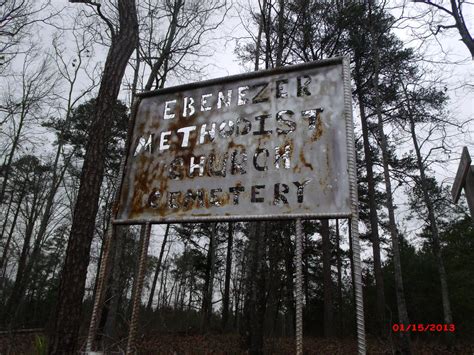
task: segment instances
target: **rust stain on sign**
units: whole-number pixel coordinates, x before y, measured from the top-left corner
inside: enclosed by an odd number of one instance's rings
[[[161,222],[168,220],[190,220],[216,218],[228,216],[287,216],[304,214],[310,216],[332,213],[350,215],[347,148],[346,116],[344,110],[344,80],[341,62],[305,67],[305,71],[289,68],[253,75],[223,79],[190,87],[164,89],[142,99],[137,110],[131,146],[127,154],[127,161],[116,220],[132,222],[142,220]]]

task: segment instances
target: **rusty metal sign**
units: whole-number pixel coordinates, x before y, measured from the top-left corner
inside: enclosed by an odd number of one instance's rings
[[[115,223],[172,222],[247,219],[341,217],[351,217],[351,185],[349,179],[348,149],[353,149],[351,114],[347,87],[350,83],[341,57],[330,60],[235,76],[159,90],[141,95],[135,117],[132,137],[126,160]]]

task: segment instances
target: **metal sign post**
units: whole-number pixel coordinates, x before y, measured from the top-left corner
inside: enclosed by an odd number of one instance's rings
[[[148,254],[148,249],[151,231],[151,224],[147,222],[144,235],[142,240],[140,240],[140,257],[138,269],[137,273],[137,277],[134,284],[132,312],[130,324],[129,335],[127,345],[127,350],[126,354],[131,354],[136,353],[135,343],[135,339],[137,331],[138,325],[138,319],[140,307],[140,303],[146,266],[146,258]]]
[[[152,224],[167,223],[297,219],[297,276],[298,352],[302,352],[302,331],[301,272],[301,219],[336,218],[351,218],[356,285],[358,348],[360,354],[365,353],[365,343],[358,227],[357,189],[349,62],[347,58],[340,57],[321,61],[233,76],[169,88],[141,94],[134,109],[125,159],[125,168],[120,176],[118,204],[113,216],[113,224]]]
[[[296,251],[296,306],[296,355],[303,355],[303,284],[302,261],[303,237],[302,228],[302,224],[301,219],[297,218],[296,221],[296,235],[295,239]]]
[[[97,282],[96,291],[88,334],[86,342],[86,353],[91,353],[95,337],[97,331],[98,321],[104,296],[105,287],[107,274],[106,272],[109,262],[109,255],[112,244],[112,242],[115,232],[115,226],[110,223],[109,224],[104,244],[104,248],[100,262],[100,267]]]
[[[355,300],[356,308],[356,321],[358,345],[358,354],[366,354],[365,322],[364,315],[362,284],[362,278],[361,255],[359,235],[358,189],[357,188],[357,174],[355,148],[354,128],[352,114],[352,101],[351,96],[350,73],[349,59],[345,57],[343,66],[345,83],[344,88],[345,111],[346,119],[346,131],[348,135],[347,141],[348,145],[347,151],[349,167],[348,173],[349,183],[351,187],[350,195],[351,201],[351,214],[350,219],[353,263]]]

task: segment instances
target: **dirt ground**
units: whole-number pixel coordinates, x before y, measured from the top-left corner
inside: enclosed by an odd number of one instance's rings
[[[244,343],[239,335],[190,335],[168,334],[150,334],[146,336],[140,336],[137,340],[137,349],[139,354],[158,354],[186,355],[249,354],[244,350]],[[0,334],[0,355],[7,354],[41,354],[42,346],[38,344],[38,338],[44,339],[44,335],[39,331],[34,332],[22,332],[14,335]],[[355,339],[326,339],[305,337],[304,342],[304,354],[329,354],[333,355],[344,354],[353,354],[357,352]],[[426,355],[437,354],[459,354],[474,355],[474,344],[458,344],[449,350],[443,345],[413,339],[413,346],[414,354]],[[264,354],[294,354],[295,343],[293,338],[266,338],[264,346]],[[389,342],[384,342],[373,339],[368,339],[367,354],[393,354]],[[114,349],[118,352],[107,352],[111,354],[121,354],[120,349],[125,349],[125,340]],[[82,338],[81,343],[86,341]]]

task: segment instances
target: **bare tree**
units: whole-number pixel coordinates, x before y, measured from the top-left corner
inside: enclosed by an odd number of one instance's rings
[[[419,175],[414,175],[415,189],[421,192],[421,206],[416,206],[424,209],[417,215],[427,222],[431,233],[431,246],[435,257],[439,275],[444,318],[445,323],[453,323],[453,317],[449,293],[447,276],[442,255],[442,247],[440,237],[439,218],[438,214],[442,211],[437,211],[435,198],[430,190],[432,183],[428,174],[430,161],[434,152],[441,151],[448,155],[449,147],[447,132],[450,128],[455,128],[458,134],[462,133],[464,125],[453,121],[445,110],[447,99],[446,90],[442,89],[443,83],[436,80],[423,83],[426,75],[425,71],[410,68],[411,75],[404,75],[398,74],[398,80],[401,93],[401,105],[396,114],[396,121],[401,129],[410,135],[415,154],[415,160]]]
[[[146,66],[142,68],[146,78],[143,82],[143,89],[147,91],[163,87],[170,72],[176,76],[184,75],[188,78],[190,72],[199,73],[201,69],[199,65],[200,61],[196,59],[212,55],[208,44],[213,32],[222,24],[229,8],[226,0],[198,1],[194,0],[190,1],[178,0],[158,2],[147,0],[139,7],[140,26],[139,61],[144,62]]]
[[[2,183],[0,189],[0,203],[3,203],[5,198],[12,164],[17,153],[22,144],[26,141],[31,142],[30,136],[24,134],[28,125],[38,121],[44,108],[44,103],[51,99],[57,80],[57,76],[53,74],[50,64],[47,58],[42,58],[39,54],[36,47],[32,46],[25,54],[20,74],[14,73],[10,75],[5,83],[2,107],[2,125],[4,129],[2,133],[4,144],[2,148],[5,152],[2,170]]]
[[[65,129],[69,122],[73,108],[81,98],[88,94],[96,85],[94,81],[88,85],[87,84],[79,94],[74,95],[74,91],[81,72],[85,71],[86,62],[89,61],[88,48],[89,41],[84,34],[80,35],[73,26],[72,33],[77,53],[73,53],[75,57],[67,59],[65,51],[60,44],[59,35],[53,36],[53,44],[54,54],[50,57],[55,64],[56,73],[59,73],[58,80],[54,82],[57,86],[65,83],[66,93],[64,97],[59,91],[54,95],[58,102],[58,112],[65,115],[56,122],[48,122],[43,125],[50,127],[54,126],[57,130],[56,151],[48,165],[47,177],[42,177],[47,183],[43,185],[42,196],[32,208],[38,209],[34,220],[38,219],[38,225],[28,224],[31,228],[25,234],[22,252],[13,288],[6,307],[14,319],[24,297],[27,289],[34,278],[33,271],[38,259],[41,255],[41,250],[47,239],[52,234],[47,231],[55,227],[65,216],[58,204],[57,194],[68,167],[74,155],[74,151],[67,154],[64,150],[65,142],[64,137]],[[31,247],[30,242],[33,237],[33,242]],[[77,25],[77,17],[74,24]],[[58,219],[54,220],[56,214]]]
[[[436,36],[440,33],[446,30],[457,29],[462,41],[470,53],[473,60],[474,60],[474,40],[469,29],[464,15],[469,12],[468,7],[473,5],[473,3],[465,0],[448,0],[446,6],[442,2],[430,0],[412,0],[413,2],[422,4],[428,7],[428,9],[425,14],[429,19],[428,25],[430,33]]]
[[[46,10],[49,6],[50,0],[43,1],[23,0],[0,0],[0,75],[7,66],[7,64],[11,62],[17,53],[19,49],[18,47],[30,32],[31,25],[37,22],[45,21],[51,18],[56,14],[60,12],[46,14]]]

